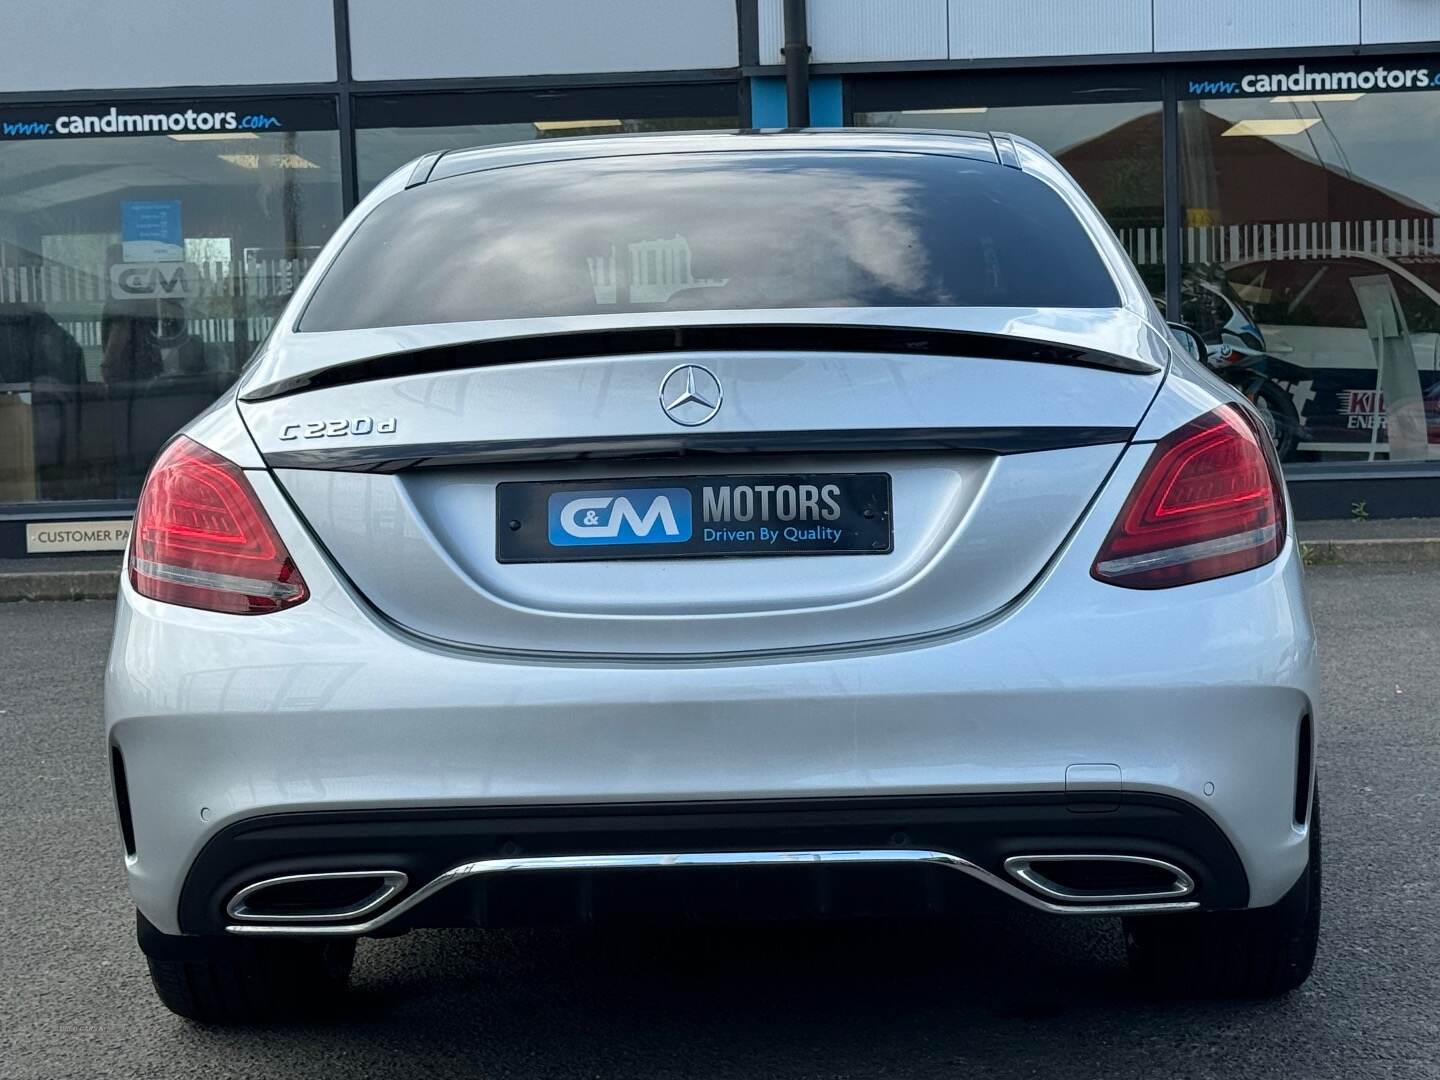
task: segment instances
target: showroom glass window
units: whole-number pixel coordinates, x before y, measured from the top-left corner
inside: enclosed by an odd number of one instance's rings
[[[586,87],[476,93],[442,93],[361,97],[356,104],[356,145],[360,195],[364,196],[389,173],[427,152],[512,142],[625,133],[738,128],[737,89],[733,81],[722,84],[672,84],[632,87]]]
[[[55,500],[133,498],[158,447],[230,384],[341,217],[339,149],[332,99],[287,101],[144,103],[83,107],[64,105],[1,110],[0,165],[0,504]]]
[[[1440,440],[1440,255],[1436,247],[1440,200],[1440,89],[1432,89],[1434,65],[1388,58],[1345,66],[1286,63],[1185,75],[1181,84],[1181,154],[1183,201],[1184,316],[1203,333],[1221,360],[1250,364],[1294,406],[1291,461],[1417,460],[1435,456]]]
[[[1154,295],[1163,295],[1164,279],[1162,125],[1158,77],[1145,73],[1111,74],[1103,81],[1088,75],[1065,79],[1022,80],[1013,76],[892,76],[871,80],[857,80],[851,96],[855,125],[976,131],[1004,131],[1030,139],[1054,155],[1078,181],[1112,227]]]

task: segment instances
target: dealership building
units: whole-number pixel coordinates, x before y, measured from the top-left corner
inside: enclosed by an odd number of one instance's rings
[[[10,20],[0,42],[0,558],[119,548],[147,465],[163,441],[232,382],[343,215],[388,173],[428,151],[491,143],[626,132],[787,126],[783,0],[148,0],[143,5],[49,0]],[[1051,150],[1090,193],[1156,297],[1202,333],[1219,363],[1244,365],[1293,408],[1284,463],[1298,514],[1308,516],[1440,514],[1440,0],[808,0],[809,124],[1012,131]]]

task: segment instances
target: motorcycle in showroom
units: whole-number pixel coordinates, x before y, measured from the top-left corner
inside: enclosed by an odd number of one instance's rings
[[[1309,369],[1267,353],[1263,335],[1236,295],[1225,284],[1193,280],[1186,282],[1182,294],[1182,313],[1187,317],[1184,323],[1169,323],[1189,344],[1190,351],[1218,376],[1241,392],[1256,408],[1276,446],[1280,461],[1293,460],[1302,438],[1302,423],[1290,387],[1313,377]],[[1202,326],[1209,332],[1203,333],[1195,327]]]

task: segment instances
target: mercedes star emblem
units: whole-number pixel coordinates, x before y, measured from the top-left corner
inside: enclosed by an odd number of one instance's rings
[[[723,393],[719,380],[711,371],[701,365],[686,364],[673,367],[662,379],[659,396],[662,409],[671,420],[684,426],[698,426],[706,423],[718,413],[723,400]]]

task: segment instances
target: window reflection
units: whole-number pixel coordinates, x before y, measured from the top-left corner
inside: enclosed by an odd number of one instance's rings
[[[338,134],[309,131],[8,141],[0,145],[0,501],[132,498],[155,452],[175,430],[219,396],[268,330],[319,248],[341,219]]]
[[[1153,293],[1162,293],[1164,273],[1161,115],[1159,102],[1064,104],[1036,106],[988,106],[981,104],[856,113],[856,125],[975,131],[1004,131],[1030,139],[1058,158],[1104,215]]]
[[[640,132],[733,129],[739,126],[738,116],[702,116],[647,118],[588,118],[437,126],[360,128],[356,133],[358,171],[362,196],[393,171],[410,161],[432,151],[457,149],[501,143],[531,141],[540,139]]]
[[[1420,93],[1287,95],[1249,100],[1203,100],[1182,103],[1181,122],[1185,226],[1182,253],[1186,282],[1212,282],[1231,310],[1224,321],[1193,302],[1195,290],[1187,288],[1184,314],[1220,351],[1235,344],[1237,327],[1246,326],[1266,365],[1282,370],[1288,378],[1266,373],[1270,383],[1284,387],[1296,419],[1291,460],[1422,459],[1440,439],[1440,267],[1434,241],[1440,202],[1439,96]]]
[[[327,270],[300,323],[304,331],[481,320],[605,314],[618,311],[924,306],[1111,307],[1119,303],[1114,284],[1079,220],[1047,184],[995,163],[930,154],[853,154],[837,151],[604,156],[473,173],[422,186],[375,207]]]

